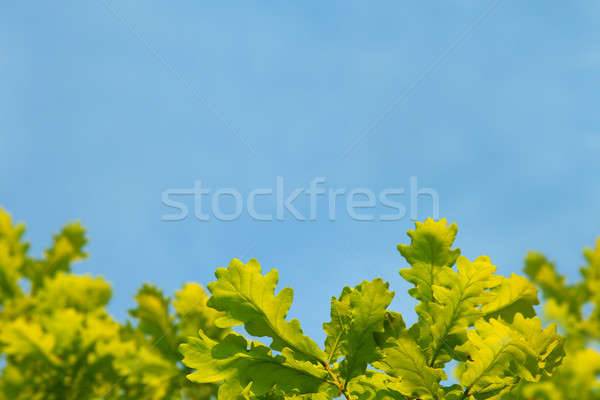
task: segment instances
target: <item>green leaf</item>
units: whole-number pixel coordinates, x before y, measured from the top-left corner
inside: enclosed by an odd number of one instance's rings
[[[384,328],[383,332],[374,332],[374,338],[376,342],[378,347],[383,347],[387,341],[391,338],[397,339],[405,332],[406,326],[401,314],[397,312],[393,311],[386,311],[384,318]]]
[[[459,257],[457,263],[457,272],[448,268],[440,270],[438,278],[438,284],[433,286],[433,293],[435,301],[430,304],[428,308],[422,310],[422,314],[426,314],[427,324],[431,331],[430,358],[427,363],[431,366],[441,366],[454,357],[454,347],[463,343],[466,339],[466,331],[475,321],[483,316],[480,306],[489,301],[487,290],[498,285],[503,277],[492,275],[496,268],[487,256],[480,256],[472,263],[465,257]]]
[[[463,389],[460,385],[456,384],[451,386],[443,388],[444,395],[443,398],[445,400],[464,400],[465,398],[465,393]]]
[[[230,382],[236,382],[240,387],[245,388],[251,383],[251,390],[256,396],[261,396],[267,393],[275,386],[287,395],[295,395],[309,393],[316,393],[337,388],[328,382],[328,373],[325,369],[310,362],[296,359],[293,351],[288,348],[283,349],[280,355],[272,355],[269,348],[258,342],[251,342],[249,349],[246,339],[232,332],[219,343],[200,332],[200,338],[190,338],[189,342],[181,345],[180,350],[184,357],[183,362],[186,366],[198,370],[187,376],[191,381],[201,383],[212,383],[221,381]]]
[[[167,358],[174,359],[178,359],[177,347],[179,343],[176,333],[174,321],[174,317],[169,314],[169,299],[164,296],[161,290],[152,285],[144,284],[139,290],[135,298],[137,303],[137,308],[129,311],[130,315],[139,320],[138,329],[149,337],[152,341],[152,345],[159,349]]]
[[[535,316],[535,311],[533,306],[539,304],[536,287],[524,277],[515,274],[511,274],[510,278],[504,278],[499,285],[491,290],[489,295],[491,300],[481,308],[486,318],[501,318],[507,322],[511,322],[516,314],[519,313],[527,317]]]
[[[398,385],[397,380],[385,374],[374,371],[367,371],[366,374],[362,375],[351,380],[348,385],[348,391],[352,399],[359,400],[403,400],[407,398],[393,388]]]
[[[600,303],[600,239],[599,237],[594,248],[588,248],[584,249],[584,257],[588,263],[586,267],[581,268],[581,273],[584,279],[584,287],[589,295],[597,305]]]
[[[580,348],[585,344],[586,338],[597,340],[600,336],[600,283],[600,238],[596,243],[595,248],[584,248],[584,256],[588,264],[580,269],[584,280],[568,285],[566,283],[566,278],[558,273],[554,265],[544,256],[538,253],[529,253],[526,258],[524,272],[542,289],[543,297],[547,300],[544,306],[544,313],[547,318],[560,324],[562,329],[569,337],[570,346]],[[584,308],[593,305],[591,312],[584,312]]]
[[[242,387],[237,381],[228,381],[223,383],[219,386],[218,393],[218,398],[222,399],[243,400],[250,400],[256,398],[251,391],[252,382],[247,385],[246,387]]]
[[[432,309],[432,304],[435,303],[434,290],[440,291],[441,283],[440,278],[445,274],[453,273],[452,268],[460,254],[460,249],[451,249],[456,237],[457,229],[457,224],[447,225],[447,221],[443,219],[437,222],[428,218],[424,223],[416,222],[416,230],[409,230],[408,235],[411,239],[411,245],[398,245],[399,250],[403,257],[407,260],[411,267],[399,271],[402,277],[416,286],[409,290],[409,294],[421,301],[414,307],[419,317],[418,324],[412,327],[419,344],[424,349],[428,365],[439,355],[433,355],[439,352],[439,344],[433,344],[433,337],[431,327],[434,323],[433,314],[439,313],[438,309]]]
[[[510,370],[511,363],[516,362],[520,364],[525,363],[527,350],[523,342],[514,340],[514,332],[506,325],[495,319],[491,319],[487,322],[482,320],[476,322],[475,329],[468,331],[468,341],[458,350],[465,352],[470,360],[456,369],[461,384],[466,388],[465,392],[479,400],[499,395],[508,391],[518,380],[514,372]]]
[[[83,247],[87,244],[87,239],[85,235],[85,230],[79,222],[76,222],[65,225],[60,233],[55,235],[52,247],[45,251],[46,261],[46,268],[51,276],[60,271],[70,272],[70,264],[87,257],[87,254],[83,251]]]
[[[488,321],[480,320],[476,322],[474,330],[468,330],[468,340],[459,350],[468,355],[469,360],[457,369],[461,384],[466,387],[466,391],[477,399],[485,399],[508,392],[517,383],[522,379],[530,381],[537,381],[544,375],[550,375],[564,357],[563,338],[556,334],[556,327],[552,325],[543,330],[539,318],[525,318],[520,314],[516,314],[511,324],[501,320],[492,319]]]
[[[531,365],[528,371],[522,373],[528,373],[527,379],[531,381],[536,381],[544,375],[551,375],[560,364],[565,355],[564,346],[564,337],[557,334],[557,329],[556,325],[552,324],[543,329],[542,322],[538,317],[530,318],[525,318],[521,314],[517,314],[514,319],[511,328],[520,334],[522,339],[526,342],[529,350],[529,355],[534,358],[534,362],[536,366]]]
[[[196,283],[191,282],[185,284],[181,290],[176,292],[173,304],[178,319],[177,324],[179,335],[184,337],[191,336],[196,336],[199,329],[203,330],[205,334],[214,339],[218,339],[224,336],[224,334],[229,330],[216,327],[214,322],[225,314],[207,306],[208,297],[202,286]]]
[[[217,320],[217,325],[222,327],[244,324],[247,332],[253,336],[262,337],[267,336],[273,339],[271,348],[280,351],[287,347],[305,359],[314,360],[323,363],[327,363],[327,356],[312,339],[302,333],[299,321],[295,319],[289,321],[285,319],[293,298],[293,291],[290,287],[283,288],[275,297],[274,293],[278,280],[278,272],[274,269],[262,276],[260,264],[254,258],[245,265],[239,260],[233,259],[228,268],[220,268],[216,270],[217,281],[210,283],[208,288],[212,295],[208,302],[208,306],[227,313],[227,317]]]
[[[21,270],[26,258],[26,253],[28,249],[28,245],[22,242],[21,238],[25,230],[24,224],[13,225],[10,215],[0,208],[0,305],[7,299],[22,295],[22,292],[19,286],[18,281],[21,276]]]
[[[404,331],[396,338],[390,336],[384,345],[382,351],[382,358],[378,361],[373,363],[374,367],[397,379],[397,381],[393,386],[396,391],[410,398],[419,398],[425,400],[438,399],[440,395],[440,389],[439,382],[447,377],[442,369],[432,368],[427,365],[427,361],[418,344],[410,334],[409,331]]]
[[[346,287],[338,299],[332,298],[331,322],[324,325],[324,329],[328,336],[326,342],[326,350],[329,354],[329,363],[336,360],[336,356],[340,354],[345,355],[340,367],[343,378],[349,380],[354,377],[363,374],[368,364],[377,358],[376,345],[374,337],[375,332],[383,333],[386,310],[393,298],[394,293],[388,290],[389,285],[378,278],[370,282],[364,281],[353,289]]]
[[[48,333],[55,338],[59,338],[54,347],[55,352],[60,353],[65,353],[73,349],[74,345],[80,334],[84,322],[85,316],[71,308],[67,308],[65,309],[59,309],[48,315],[44,315],[41,321],[44,331]]]
[[[82,312],[89,312],[106,306],[111,296],[111,289],[110,284],[103,279],[99,277],[94,278],[88,275],[74,275],[60,272],[53,278],[46,279],[43,287],[35,295],[38,310],[46,312],[61,308],[65,308],[70,307]]]
[[[438,273],[441,269],[452,267],[460,254],[460,249],[451,249],[457,233],[457,225],[454,223],[448,226],[445,218],[438,221],[427,219],[424,223],[416,222],[416,230],[410,230],[406,233],[411,239],[411,245],[398,244],[398,250],[412,267],[400,270],[401,277],[415,285],[409,292],[413,297],[424,302],[429,302],[433,300],[433,287],[437,282]]]
[[[581,272],[584,276],[588,276],[585,281],[577,284],[571,285],[566,285],[566,278],[558,273],[553,263],[540,253],[531,252],[526,256],[524,271],[531,280],[542,290],[543,296],[548,302],[544,305],[544,310],[549,314],[554,314],[560,309],[562,315],[558,318],[566,331],[575,334],[579,331],[588,327],[594,328],[594,324],[586,326],[583,322],[584,318],[582,311],[583,304],[588,302],[600,286],[595,285],[593,277],[595,276],[593,265],[594,258],[590,249],[586,249],[587,256],[589,263],[587,268],[582,268]]]
[[[350,306],[350,294],[353,290],[348,287],[344,287],[339,298],[331,297],[331,307],[330,311],[331,321],[323,324],[323,329],[327,335],[325,342],[325,350],[327,354],[327,363],[330,364],[337,361],[343,354],[343,344],[346,333],[351,323],[352,314]]]
[[[567,288],[565,284],[566,278],[563,276],[558,274],[554,265],[546,257],[539,253],[529,252],[526,257],[524,271],[527,276],[537,285],[542,289],[545,298],[553,298],[562,302],[565,298]]]
[[[118,342],[116,341],[106,346],[101,346],[101,352],[111,354],[114,358],[114,366],[122,377],[131,383],[138,383],[141,387],[139,388],[142,393],[130,397],[140,397],[146,399],[160,400],[165,399],[171,399],[175,381],[184,378],[179,376],[180,372],[175,363],[171,360],[165,357],[156,349],[149,346],[139,346],[130,341],[126,342]]]
[[[4,325],[0,329],[0,342],[3,346],[2,351],[7,354],[12,356],[19,360],[27,358],[33,359],[38,358],[44,360],[48,363],[48,367],[56,367],[60,365],[60,361],[53,353],[56,341],[54,336],[43,331],[42,327],[38,324],[33,322],[29,322],[21,318]]]
[[[82,249],[87,242],[85,234],[85,230],[80,223],[70,223],[65,226],[59,234],[54,235],[53,245],[44,252],[44,259],[38,260],[31,259],[24,265],[23,270],[24,275],[30,279],[33,293],[42,286],[45,279],[54,277],[60,272],[67,273],[71,271],[71,264],[88,256]]]

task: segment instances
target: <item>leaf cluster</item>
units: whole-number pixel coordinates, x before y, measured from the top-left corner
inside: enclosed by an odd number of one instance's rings
[[[299,320],[286,318],[293,300],[293,290],[286,287],[277,292],[278,272],[274,269],[264,274],[258,261],[252,259],[246,264],[234,258],[227,268],[216,269],[216,280],[207,286],[211,295],[206,304],[223,315],[215,320],[215,326],[224,329],[242,325],[250,338],[231,331],[220,339],[211,338],[204,330],[180,346],[184,364],[194,370],[187,378],[199,384],[220,384],[218,399],[331,399],[342,396],[348,399],[420,399],[425,400],[496,399],[514,389],[521,381],[536,382],[554,372],[564,356],[563,337],[557,334],[555,324],[544,328],[533,307],[538,304],[537,289],[527,278],[515,275],[505,277],[495,274],[496,268],[485,255],[471,261],[460,255],[460,250],[452,248],[457,232],[457,225],[429,219],[408,232],[411,242],[397,247],[410,266],[400,270],[400,275],[413,285],[408,294],[416,300],[417,322],[408,328],[399,313],[389,309],[394,294],[381,279],[360,282],[355,288],[345,287],[339,296],[331,299],[331,320],[322,326],[327,336],[323,348],[303,333]],[[458,384],[445,386],[447,364],[455,360]],[[268,344],[256,338],[268,338]]]
[[[154,286],[144,285],[136,295],[136,308],[130,311],[132,319],[123,325],[109,315],[106,308],[112,292],[109,283],[102,278],[72,273],[72,264],[86,257],[84,249],[87,242],[84,229],[77,223],[68,224],[53,239],[52,244],[40,258],[29,256],[29,246],[23,239],[25,228],[20,224],[14,225],[9,215],[0,208],[0,356],[0,400],[131,399],[151,400],[156,399],[213,399],[217,390],[214,384],[196,385],[184,378],[191,371],[180,363],[181,357],[177,349],[187,336],[195,335],[201,328],[209,338],[220,340],[229,330],[215,327],[215,320],[225,315],[206,305],[209,296],[199,284],[188,283],[170,299]]]
[[[593,248],[586,248],[583,253],[585,264],[580,270],[581,280],[568,284],[566,277],[562,275],[548,258],[537,252],[531,252],[526,256],[524,271],[527,275],[541,290],[545,300],[543,311],[545,319],[557,323],[566,337],[565,343],[566,355],[562,365],[550,379],[544,379],[537,384],[525,383],[506,399],[519,399],[528,398],[544,400],[600,400],[600,381],[597,377],[600,373],[600,354],[597,350],[600,339],[600,238]]]

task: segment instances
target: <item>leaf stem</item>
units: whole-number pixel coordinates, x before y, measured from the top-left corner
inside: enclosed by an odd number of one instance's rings
[[[347,390],[347,381],[343,383],[339,380],[339,375],[333,372],[330,367],[329,363],[322,363],[322,364],[328,373],[329,375],[334,381],[335,386],[337,386],[340,393],[341,394],[348,400],[352,400],[351,396],[350,395]]]

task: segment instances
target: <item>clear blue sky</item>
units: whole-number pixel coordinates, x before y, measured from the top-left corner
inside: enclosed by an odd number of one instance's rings
[[[572,278],[581,262],[581,249],[600,235],[600,113],[597,106],[600,89],[600,3],[593,1],[505,1],[492,8],[487,1],[406,2],[248,2],[232,6],[194,2],[106,2],[102,1],[4,2],[0,7],[0,204],[28,225],[28,237],[37,253],[50,242],[50,235],[68,220],[80,219],[89,230],[91,259],[76,266],[75,272],[100,274],[113,283],[112,314],[122,319],[142,281],[154,282],[170,293],[187,281],[210,282],[215,267],[226,266],[230,259],[256,257],[266,269],[278,267],[282,285],[293,285],[296,297],[290,316],[299,317],[308,333],[321,338],[320,324],[328,319],[329,297],[364,279],[382,275],[398,293],[393,306],[414,320],[413,305],[396,270],[406,265],[394,246],[408,242],[404,232],[413,224],[409,218],[393,223],[354,221],[344,216],[332,223],[321,213],[315,221],[256,222],[245,216],[234,222],[160,221],[166,210],[160,195],[166,188],[191,187],[196,179],[212,188],[233,187],[244,193],[258,187],[274,187],[278,175],[290,185],[306,186],[312,177],[325,176],[328,187],[408,187],[409,176],[417,176],[421,185],[438,190],[441,215],[460,224],[457,244],[468,258],[487,253],[504,274],[519,271],[528,248],[544,250]],[[368,136],[345,157],[341,156],[367,128]],[[419,217],[428,217],[425,204]]]

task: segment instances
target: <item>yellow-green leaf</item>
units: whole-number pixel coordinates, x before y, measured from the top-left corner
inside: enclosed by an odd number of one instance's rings
[[[244,324],[248,333],[258,337],[269,337],[273,339],[271,348],[280,351],[287,347],[307,359],[311,359],[323,363],[327,363],[327,356],[312,339],[303,334],[299,321],[295,319],[287,321],[286,316],[293,300],[293,291],[290,287],[283,288],[276,296],[274,292],[278,281],[278,272],[274,269],[262,276],[260,264],[254,258],[245,265],[239,260],[233,259],[228,268],[220,268],[216,270],[217,281],[210,283],[208,288],[212,295],[208,302],[208,306],[227,313],[226,323],[221,325],[230,326],[232,321],[238,321],[238,324]]]

